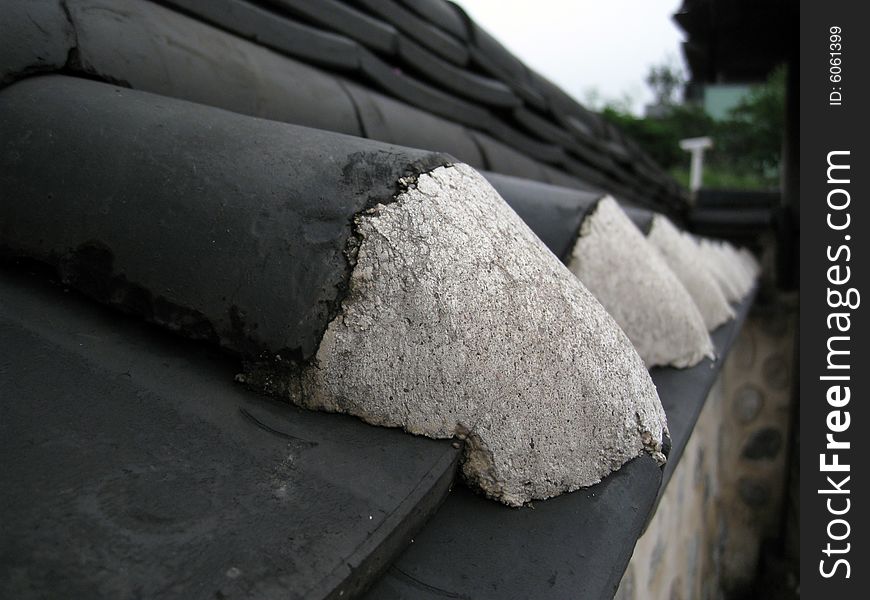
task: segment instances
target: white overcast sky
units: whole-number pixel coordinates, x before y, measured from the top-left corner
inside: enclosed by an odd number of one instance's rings
[[[528,65],[561,87],[582,102],[588,99],[590,90],[595,89],[605,99],[620,99],[629,94],[634,101],[632,105],[634,112],[640,113],[652,97],[644,81],[650,65],[663,63],[669,58],[680,65],[684,64],[679,44],[684,37],[671,18],[682,0],[456,0],[473,19]]]

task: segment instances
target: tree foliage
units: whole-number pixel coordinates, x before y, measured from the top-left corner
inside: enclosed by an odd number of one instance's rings
[[[726,122],[720,123],[717,129],[718,145],[730,164],[739,172],[757,173],[765,181],[773,185],[778,184],[783,134],[785,123],[785,87],[786,69],[782,67],[773,72],[765,84],[758,87],[736,107],[731,112],[730,117]]]
[[[605,106],[602,112],[603,117],[621,128],[623,132],[637,141],[645,151],[663,167],[669,170],[687,162],[687,155],[679,146],[679,141],[686,138],[710,135],[716,125],[714,120],[700,107],[693,105],[674,105],[664,116],[653,118],[637,117],[629,113],[619,111],[611,106]]]
[[[785,116],[785,68],[774,70],[766,83],[756,87],[724,120],[714,120],[699,105],[671,103],[668,110],[656,117],[638,117],[612,103],[604,106],[601,115],[632,137],[664,168],[672,172],[679,180],[688,181],[689,155],[678,147],[679,140],[692,137],[709,136],[714,139],[714,148],[705,155],[704,185],[710,187],[735,186],[757,188],[769,188],[779,185],[779,167]],[[676,76],[670,68],[664,65],[651,68],[647,81],[661,104],[676,92],[669,87]]]
[[[664,106],[672,105],[676,103],[679,90],[684,86],[685,82],[681,71],[678,66],[673,63],[673,61],[669,61],[657,66],[652,66],[645,80],[653,93],[657,104]]]

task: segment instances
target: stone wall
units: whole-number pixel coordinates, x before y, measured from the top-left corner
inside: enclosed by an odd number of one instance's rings
[[[780,537],[791,431],[792,373],[794,366],[794,343],[796,315],[786,307],[779,303],[755,309],[724,367],[722,376],[723,388],[727,402],[722,418],[722,435],[720,441],[720,470],[722,477],[720,509],[727,526],[723,532],[721,584],[727,598],[744,594],[752,584],[755,577],[763,540]]]
[[[755,578],[764,539],[780,537],[790,429],[791,391],[796,313],[781,302],[754,308],[712,389],[680,462],[644,535],[640,539],[615,597],[620,600],[641,599],[724,599],[746,596]]]

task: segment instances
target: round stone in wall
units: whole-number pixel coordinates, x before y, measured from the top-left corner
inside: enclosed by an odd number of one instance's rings
[[[735,393],[734,400],[734,410],[736,418],[742,423],[748,423],[754,420],[759,414],[764,403],[764,395],[762,391],[752,384],[745,384]]]
[[[762,460],[775,458],[779,453],[782,447],[782,434],[778,429],[771,427],[765,427],[754,432],[745,445],[742,452],[742,457],[751,460]]]

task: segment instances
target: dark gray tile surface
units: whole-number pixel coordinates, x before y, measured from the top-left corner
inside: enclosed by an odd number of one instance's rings
[[[459,452],[447,441],[435,441],[394,430],[368,426],[353,418],[306,411],[252,393],[232,381],[238,365],[211,347],[185,340],[130,319],[7,265],[0,268],[0,568],[0,598],[304,598],[349,597],[391,562],[449,490]]]

